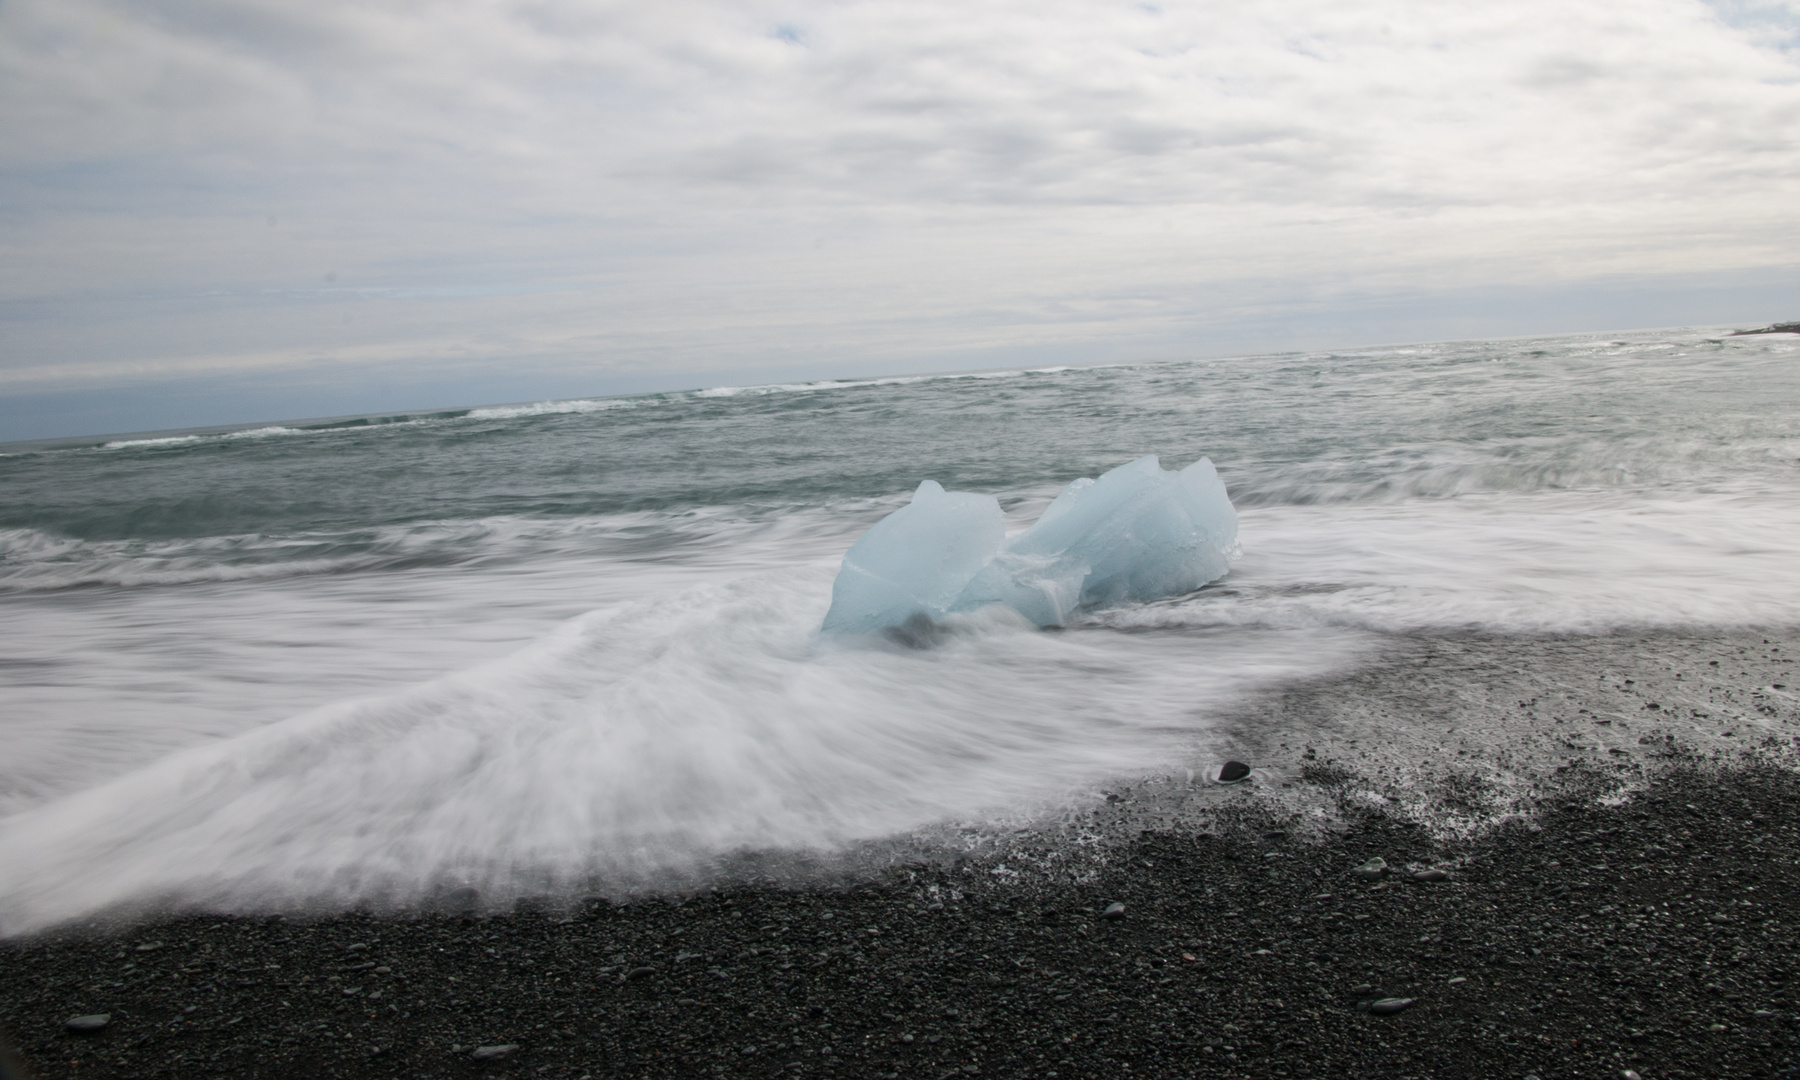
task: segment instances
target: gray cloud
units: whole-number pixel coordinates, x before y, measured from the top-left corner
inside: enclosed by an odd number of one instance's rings
[[[1076,3],[493,3],[462,0],[387,6],[341,2],[12,0],[0,5],[1,393],[334,363],[348,372],[512,364],[543,374],[763,371],[777,357],[820,350],[852,363],[974,363],[989,349],[1091,343],[1096,355],[1139,348],[1169,355],[1206,337],[1252,280],[1260,303],[1300,311],[1346,289],[1413,291],[1793,266],[1800,224],[1800,82],[1793,3],[1650,0],[1629,5],[1337,3],[1310,0],[1152,5]]]

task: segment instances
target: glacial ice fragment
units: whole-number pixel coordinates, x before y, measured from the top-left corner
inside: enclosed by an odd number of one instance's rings
[[[824,626],[827,631],[864,632],[898,626],[919,614],[935,620],[949,613],[1003,604],[1039,626],[1061,625],[1078,609],[1182,595],[1224,575],[1236,550],[1237,520],[1222,483],[1205,457],[1179,472],[1163,470],[1155,456],[1147,456],[1092,479],[1071,482],[1030,529],[1006,541],[997,502],[988,496],[945,492],[933,482],[922,483],[911,504],[880,522],[847,552]]]
[[[878,522],[849,548],[833,587],[833,600],[822,629],[831,632],[868,632],[902,625],[918,615],[937,620],[947,614],[969,581],[993,556],[1005,539],[1005,519],[993,496],[962,492],[948,493],[934,480],[921,482],[909,504]]]
[[[1204,458],[1180,472],[1164,471],[1153,455],[1110,470],[1096,480],[1078,479],[1064,489],[1033,526],[1004,544],[994,559],[976,575],[953,610],[970,610],[992,603],[1007,604],[1040,626],[1062,625],[1076,609],[1155,600],[1187,593],[1226,574],[1236,543],[1237,517],[1210,460]]]

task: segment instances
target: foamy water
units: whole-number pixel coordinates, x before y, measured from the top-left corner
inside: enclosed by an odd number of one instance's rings
[[[470,413],[307,438],[201,439],[32,456],[4,477],[33,510],[0,517],[0,695],[0,933],[17,933],[116,905],[166,904],[224,910],[414,902],[465,885],[491,896],[690,879],[738,851],[825,850],[953,820],[1019,820],[1121,774],[1175,767],[1219,750],[1218,723],[1252,694],[1357,664],[1394,634],[1790,624],[1800,609],[1800,446],[1775,345],[1686,361],[1659,337],[1626,347],[1587,341],[1442,347],[1435,353],[1028,374],[945,385],[927,380],[640,402],[634,407]],[[1101,464],[1208,438],[1240,513],[1243,556],[1223,582],[1186,598],[1095,613],[1067,632],[1038,632],[993,612],[955,621],[932,642],[831,643],[817,637],[838,558],[857,535],[924,478],[1001,494],[1020,529],[1067,478],[1070,439]],[[1046,432],[1035,448],[988,440],[1028,421]],[[694,450],[706,440],[737,440],[739,461]],[[1596,388],[1617,387],[1617,407],[1601,422]],[[263,511],[255,485],[287,485]],[[1320,396],[1345,395],[1332,428]],[[889,460],[911,438],[922,463]],[[1225,385],[1236,413],[1211,416]]]

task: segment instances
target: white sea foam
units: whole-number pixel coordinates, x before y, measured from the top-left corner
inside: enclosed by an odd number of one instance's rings
[[[1793,623],[1800,614],[1800,493],[1707,493],[1655,499],[1592,491],[1489,495],[1372,505],[1266,506],[1241,512],[1243,558],[1223,587],[1172,604],[1123,610],[1097,617],[1110,626],[1340,627],[1398,633],[1463,630],[1522,633],[1603,631],[1611,628],[1773,625]]]
[[[96,449],[107,450],[172,446],[196,443],[209,437],[201,435],[174,436],[110,441],[99,445]]]
[[[390,695],[345,703],[176,753],[139,771],[0,820],[0,933],[15,933],[114,904],[159,900],[228,909],[420,899],[441,886],[471,884],[492,897],[601,879],[616,885],[690,872],[731,851],[772,847],[820,848],[955,817],[1019,809],[1104,773],[1152,766],[1180,742],[1204,737],[1209,715],[1260,681],[1316,669],[1332,648],[1315,635],[1271,634],[1129,641],[1118,635],[1041,635],[1009,622],[970,622],[931,649],[833,646],[815,636],[829,576],[822,567],[698,588],[581,617],[508,659]]]
[[[65,562],[47,558],[37,569],[39,583],[88,586],[15,591],[0,606],[0,635],[9,645],[0,673],[0,816],[143,766],[175,749],[241,733],[350,695],[389,692],[507,656],[583,612],[755,574],[827,562],[853,538],[856,520],[800,515],[759,518],[699,511],[681,514],[627,514],[571,521],[500,518],[377,531],[372,543],[387,562],[368,568],[366,553],[327,561],[312,574],[288,560],[224,573],[206,541],[176,541],[150,566],[106,543],[30,538],[72,550]],[[17,548],[0,543],[0,566],[19,562]],[[321,546],[350,547],[351,537],[337,536]]]
[[[594,413],[636,408],[655,403],[657,399],[644,397],[601,398],[548,401],[506,406],[491,406],[472,409],[467,413],[467,419],[482,420],[506,419],[550,415]]]
[[[262,438],[294,436],[310,434],[307,430],[276,425],[241,430],[228,433],[223,437],[233,439],[258,439]]]
[[[1207,753],[1215,719],[1256,688],[1348,663],[1385,633],[1458,629],[1529,631],[1787,622],[1800,607],[1800,499],[1765,490],[1639,500],[1622,494],[1546,492],[1379,504],[1258,507],[1241,514],[1242,559],[1222,583],[1183,599],[1107,611],[1064,633],[1037,633],[1001,617],[962,618],[931,648],[836,643],[815,637],[839,554],[874,513],[805,512],[756,526],[731,518],[697,525],[684,543],[640,535],[641,548],[478,562],[456,569],[290,583],[16,598],[7,637],[34,644],[17,655],[0,780],[11,813],[0,820],[0,931],[11,934],[119,903],[158,901],[238,910],[420,898],[445,885],[472,884],[493,897],[599,879],[617,885],[694,872],[734,850],[825,847],[959,817],[1011,814],[1112,774]],[[693,548],[686,558],[646,554],[668,546]],[[283,702],[319,705],[283,719]]]

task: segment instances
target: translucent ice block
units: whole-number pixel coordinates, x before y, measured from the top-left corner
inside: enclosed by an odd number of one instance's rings
[[[1005,538],[1005,521],[995,498],[971,493],[947,493],[937,482],[926,480],[916,490],[910,503],[877,523],[847,551],[833,587],[833,601],[822,628],[829,632],[865,632],[899,626],[920,615],[937,620],[949,612],[967,584],[993,557]]]
[[[931,481],[921,485],[912,504],[877,524],[846,555],[825,623],[827,631],[871,631],[897,626],[921,614],[932,619],[997,604],[1009,607],[1039,626],[1062,625],[1076,610],[1180,596],[1224,575],[1237,549],[1237,516],[1210,461],[1204,458],[1179,472],[1163,470],[1155,456],[1147,456],[1092,479],[1077,479],[1064,490],[1031,528],[1005,541],[997,504],[991,497],[962,493],[948,494]]]

